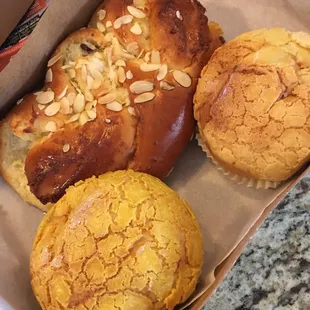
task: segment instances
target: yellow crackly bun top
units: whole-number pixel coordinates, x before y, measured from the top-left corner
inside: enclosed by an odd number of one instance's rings
[[[187,203],[180,199],[176,193],[159,180],[151,176],[131,171],[119,171],[87,180],[69,188],[66,194],[47,214],[39,227],[33,248],[30,265],[33,289],[42,309],[106,310],[115,309],[135,310],[152,309],[173,309],[176,304],[184,302],[194,290],[202,267],[203,255],[202,236],[196,218]]]
[[[310,35],[302,32],[293,33],[280,28],[267,30],[263,29],[243,34],[217,50],[208,65],[204,68],[194,101],[195,105],[195,116],[198,121],[201,136],[212,155],[222,167],[230,172],[243,177],[261,180],[279,182],[287,179],[310,160]]]

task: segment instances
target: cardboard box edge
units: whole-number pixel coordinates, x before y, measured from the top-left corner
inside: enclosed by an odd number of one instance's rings
[[[299,176],[286,186],[286,188],[278,195],[272,203],[268,205],[262,214],[238,245],[232,252],[225,260],[222,264],[216,268],[220,268],[219,273],[215,276],[215,280],[213,284],[187,309],[192,310],[200,310],[205,305],[212,295],[223,281],[228,273],[232,268],[248,243],[251,238],[270,214],[293,188],[300,182],[307,173],[310,173],[310,164]]]

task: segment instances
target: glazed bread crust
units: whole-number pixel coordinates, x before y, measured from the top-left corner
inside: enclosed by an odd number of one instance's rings
[[[66,195],[51,208],[40,225],[34,243],[30,261],[30,270],[33,290],[43,310],[78,309],[98,310],[115,309],[134,310],[173,309],[177,304],[185,302],[194,290],[201,271],[203,260],[203,250],[202,235],[197,221],[189,205],[180,199],[176,193],[159,180],[149,175],[128,170],[108,173],[98,178],[94,177],[69,188]]]
[[[110,171],[131,168],[138,171],[146,172],[160,178],[166,177],[174,165],[176,160],[193,135],[194,123],[192,107],[192,100],[200,72],[214,49],[205,10],[197,1],[185,0],[106,0],[95,13],[88,28],[82,29],[72,34],[60,44],[50,59],[44,88],[39,92],[26,95],[20,105],[16,106],[5,119],[0,128],[0,140],[1,172],[6,181],[28,202],[45,209],[62,197],[67,187],[81,180]],[[137,87],[130,89],[135,82]],[[146,86],[140,82],[148,82]]]
[[[208,64],[203,70],[194,100],[195,117],[198,121],[200,134],[210,153],[224,170],[236,175],[250,179],[279,182],[286,180],[299,170],[310,158],[310,35],[303,33],[294,33],[279,28],[270,30],[264,29],[244,34],[238,37],[217,50]]]

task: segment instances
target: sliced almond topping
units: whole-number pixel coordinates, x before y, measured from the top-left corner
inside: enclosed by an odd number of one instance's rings
[[[44,112],[46,116],[53,116],[57,114],[59,112],[60,108],[60,104],[59,102],[55,102],[51,104],[45,109],[45,111]]]
[[[37,91],[39,92],[34,92],[34,95],[37,96],[44,93],[44,91]]]
[[[142,63],[140,66],[141,71],[146,72],[150,72],[158,70],[161,66],[160,64],[154,64]]]
[[[145,51],[143,48],[137,57],[137,59],[140,59]]]
[[[57,55],[56,55],[49,60],[47,66],[50,67],[52,66],[62,58],[63,54],[61,53]]]
[[[67,142],[65,145],[64,143],[63,150],[64,154],[65,153],[69,152],[70,148],[70,146]]]
[[[122,110],[123,108],[122,104],[120,104],[120,103],[116,101],[113,101],[111,102],[106,105],[107,109],[113,111],[118,112]]]
[[[127,8],[130,14],[135,17],[141,19],[145,18],[146,16],[146,15],[143,11],[132,6],[127,6]]]
[[[55,95],[53,91],[48,91],[40,93],[39,93],[36,98],[36,101],[40,104],[47,104],[53,101],[55,97]]]
[[[105,67],[104,62],[102,60],[95,57],[92,57],[90,61],[89,66],[91,66],[101,72],[103,72]]]
[[[150,62],[151,54],[151,52],[147,52],[145,55],[144,60],[146,63]]]
[[[89,121],[89,117],[87,113],[87,111],[85,111],[80,114],[79,121],[80,125],[82,125],[82,126],[88,122]]]
[[[105,95],[111,92],[111,89],[104,89],[100,91],[97,95],[97,97],[100,97]]]
[[[168,71],[168,66],[165,64],[161,66],[157,75],[157,80],[160,81],[164,79],[165,79],[166,75],[167,77]]]
[[[76,66],[76,67],[80,67],[79,68],[83,65],[85,65],[89,64],[89,60],[84,58],[80,58],[77,63]]]
[[[20,105],[20,103],[25,99],[23,98],[19,99],[16,103],[16,105]]]
[[[100,22],[98,22],[97,25],[97,29],[101,32],[105,32],[106,29],[104,24]]]
[[[126,72],[126,78],[130,80],[133,79],[133,74],[131,70],[130,70]]]
[[[113,25],[111,21],[107,21],[106,25],[106,29],[107,28],[113,27],[111,26]]]
[[[88,102],[85,107],[86,112],[87,111],[90,111],[93,107],[93,102]]]
[[[116,94],[114,93],[110,93],[100,98],[98,101],[99,104],[107,104],[113,101],[115,101],[116,97]]]
[[[73,67],[70,65],[65,65],[61,67],[63,70],[66,70]]]
[[[126,67],[126,64],[124,60],[120,59],[118,60],[117,60],[115,64],[116,64],[116,66],[122,67]]]
[[[81,113],[78,113],[76,114],[71,117],[70,117],[68,121],[65,122],[67,123],[71,123],[76,121],[79,120],[80,114]]]
[[[92,88],[96,90],[100,88],[102,84],[102,82],[101,78],[97,78],[94,80],[93,87]]]
[[[38,104],[39,111],[40,109],[41,111],[45,109],[46,107],[46,105]]]
[[[179,10],[177,12],[176,10],[176,15],[178,19],[183,20],[183,16],[181,14]]]
[[[174,89],[175,89],[175,87],[167,82],[165,81],[161,81],[160,84],[161,89],[168,91],[170,91]]]
[[[76,97],[76,98],[73,105],[73,109],[75,113],[80,113],[84,110],[85,106],[85,98],[83,94],[78,94]]]
[[[190,87],[192,83],[191,77],[186,73],[182,71],[178,70],[174,70],[176,71],[173,71],[173,76],[176,81],[182,86],[186,88]]]
[[[70,104],[69,100],[65,97],[61,99],[60,104],[61,109],[61,113],[66,114],[64,115],[70,114],[71,111]]]
[[[128,44],[126,48],[129,53],[134,55],[138,55],[139,50],[139,46],[137,42],[133,42],[129,44]]]
[[[111,122],[111,120],[109,119],[105,119],[105,122],[108,124],[112,123]]]
[[[135,109],[132,107],[127,107],[127,109],[130,115],[135,116],[136,116]]]
[[[98,11],[98,14],[99,20],[103,20],[106,16],[106,11],[103,9],[102,9]]]
[[[74,61],[69,61],[69,65],[73,67],[76,66],[76,62]]]
[[[97,52],[95,52],[94,56],[97,58],[102,59],[103,58],[101,53]]]
[[[68,72],[70,78],[73,79],[76,77],[76,73],[74,69],[69,69]]]
[[[91,76],[88,75],[86,80],[87,84],[87,88],[91,90],[92,88],[93,90],[94,80]]]
[[[122,84],[126,81],[126,77],[125,70],[123,67],[119,67],[118,70],[118,79],[121,84]]]
[[[141,35],[142,33],[142,29],[138,23],[135,23],[133,27],[130,28],[130,30],[133,34],[137,35]]]
[[[45,78],[46,83],[51,83],[53,80],[53,73],[51,68],[49,68],[46,74],[46,80]]]
[[[116,19],[114,23],[114,28],[117,29],[121,28],[122,25],[125,25],[131,23],[133,20],[133,16],[131,15],[125,15],[123,16],[122,16]]]
[[[88,69],[90,73],[95,80],[98,79],[102,80],[102,75],[100,71],[92,67],[93,66],[88,66]]]
[[[161,62],[160,56],[160,52],[158,51],[152,51],[151,56],[151,63],[154,64],[160,64]]]
[[[45,130],[48,132],[56,132],[57,130],[57,126],[56,122],[52,121],[49,121],[45,126]]]
[[[68,89],[68,86],[66,86],[63,90],[58,96],[57,99],[59,100],[63,98],[66,94]]]
[[[76,98],[76,94],[74,92],[70,92],[67,96],[67,98],[69,102],[70,106],[71,106],[73,105]]]
[[[86,101],[91,102],[94,100],[94,95],[87,89],[85,92],[85,97]]]
[[[144,81],[136,81],[130,85],[130,91],[135,94],[139,94],[152,91],[154,88],[154,84],[152,82]]]
[[[81,72],[82,79],[85,83],[87,79],[87,70],[86,65],[82,65]]]
[[[136,97],[134,100],[135,103],[142,103],[150,101],[154,99],[155,98],[155,94],[154,94],[150,92],[146,92],[148,93],[144,93]]]
[[[92,109],[94,110],[90,110],[86,111],[88,116],[91,120],[95,119],[97,116],[96,110]]]

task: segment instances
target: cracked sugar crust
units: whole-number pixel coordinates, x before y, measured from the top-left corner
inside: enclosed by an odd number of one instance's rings
[[[278,182],[286,180],[302,167],[310,158],[310,35],[305,33],[293,33],[277,27],[277,29],[263,29],[243,34],[217,50],[208,65],[204,68],[194,100],[195,108],[195,117],[198,122],[201,135],[212,156],[227,170],[240,176],[259,180],[274,181]]]
[[[105,174],[98,178],[94,177],[69,188],[66,195],[50,210],[39,227],[33,248],[30,266],[33,289],[42,309],[81,309],[85,310],[114,309],[173,309],[176,304],[184,302],[194,290],[201,270],[203,259],[202,237],[197,220],[189,206],[178,197],[176,193],[154,177],[128,170]]]

